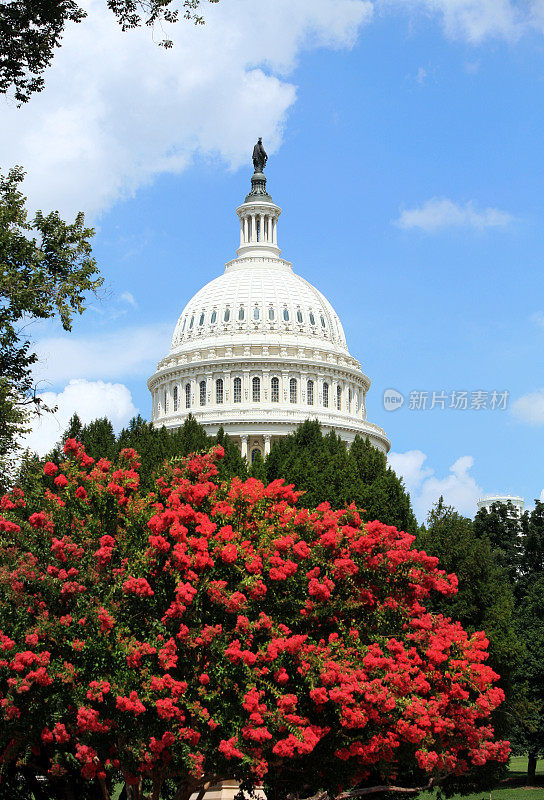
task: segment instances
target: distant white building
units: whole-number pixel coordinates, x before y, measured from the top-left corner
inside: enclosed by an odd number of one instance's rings
[[[366,420],[366,397],[371,381],[362,371],[360,363],[349,353],[342,325],[330,303],[315,287],[294,272],[290,263],[279,256],[277,229],[281,210],[267,193],[265,174],[255,171],[251,180],[251,191],[236,211],[239,218],[240,240],[236,258],[227,263],[223,274],[204,286],[186,305],[175,328],[169,353],[160,362],[148,385],[152,398],[152,419],[155,425],[170,428],[181,426],[190,413],[211,434],[215,434],[221,426],[240,447],[242,455],[252,461],[256,454],[267,455],[274,440],[291,432],[307,418],[317,419],[325,431],[332,429],[349,444],[359,433],[383,452],[389,451],[390,443],[383,429]],[[340,281],[340,267],[333,267]]]
[[[477,507],[479,512],[483,507],[489,512],[494,504],[500,503],[505,505],[510,502],[514,508],[517,515],[521,517],[525,508],[524,498],[519,496],[505,495],[500,495],[487,495],[477,501]]]

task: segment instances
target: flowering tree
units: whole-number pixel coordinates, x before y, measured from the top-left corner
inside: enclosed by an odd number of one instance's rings
[[[166,468],[155,493],[141,494],[135,450],[123,450],[119,464],[93,460],[74,439],[66,441],[64,463],[45,465],[40,509],[17,488],[2,499],[0,595],[0,756],[4,771],[14,763],[47,775],[52,784],[77,769],[107,799],[113,782],[124,779],[128,798],[161,798],[166,779],[176,779],[176,800],[187,800],[193,791],[202,797],[209,784],[230,776],[249,788],[261,782],[274,797],[325,790],[334,796],[357,785],[367,793],[381,785],[414,787],[508,755],[508,743],[494,741],[488,717],[504,696],[493,684],[497,677],[485,663],[487,642],[483,633],[468,637],[459,624],[427,612],[423,603],[430,592],[454,593],[457,579],[437,569],[437,559],[411,549],[414,538],[377,522],[364,524],[355,508],[332,512],[326,503],[312,511],[296,508],[297,492],[279,480],[266,487],[255,479],[218,484],[216,462],[223,448]]]

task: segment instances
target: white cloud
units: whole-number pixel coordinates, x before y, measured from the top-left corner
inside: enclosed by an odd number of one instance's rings
[[[539,498],[541,502],[544,502],[544,489],[543,489],[540,494],[540,496]]]
[[[382,5],[388,7],[398,7],[408,12],[422,12],[428,15],[437,15],[441,18],[443,26],[447,35],[454,38],[463,38],[474,44],[488,38],[502,38],[508,40],[516,40],[532,25],[538,24],[533,12],[538,0],[520,5],[509,0],[378,0]]]
[[[388,457],[388,462],[391,467],[398,475],[402,477],[407,488],[410,493],[415,492],[420,486],[425,479],[433,474],[433,470],[427,466],[423,466],[427,456],[421,450],[413,450],[402,453],[391,452]]]
[[[90,16],[79,25],[70,25],[46,77],[46,89],[20,109],[4,99],[0,113],[0,146],[3,167],[20,162],[29,172],[24,186],[34,207],[57,208],[65,215],[80,209],[95,215],[161,173],[182,171],[196,155],[220,159],[232,168],[249,159],[256,136],[262,135],[269,154],[280,146],[285,118],[296,97],[296,87],[286,80],[304,49],[317,47],[340,48],[353,46],[362,25],[372,17],[371,0],[276,0],[273,5],[245,0],[224,0],[216,5],[205,4],[206,25],[198,27],[183,21],[167,29],[175,43],[171,51],[158,47],[148,27],[123,33],[103,0],[84,0]]]
[[[135,299],[131,292],[125,291],[120,296],[120,300],[123,301],[135,309],[138,309],[138,304]]]
[[[515,400],[511,405],[511,412],[521,421],[535,426],[544,425],[544,388],[542,388],[530,393],[528,393]]]
[[[413,508],[419,521],[424,522],[428,512],[433,505],[442,496],[446,504],[452,506],[461,514],[472,517],[476,512],[476,500],[483,495],[483,491],[469,471],[474,466],[474,460],[472,456],[463,456],[456,460],[450,468],[450,473],[442,478],[436,477],[432,468],[424,465],[428,457],[422,451],[416,450],[403,453],[390,453],[388,459],[390,466],[403,479],[410,494]]]
[[[66,429],[72,415],[76,412],[84,424],[105,416],[112,422],[114,429],[118,430],[139,412],[133,403],[131,393],[125,385],[118,383],[108,383],[101,381],[71,380],[61,393],[47,392],[42,395],[44,402],[50,407],[58,406],[58,410],[53,414],[45,413],[34,421],[31,432],[25,437],[23,445],[43,456],[52,449]]]
[[[100,336],[84,338],[72,334],[46,338],[37,341],[35,347],[39,360],[34,371],[35,381],[46,380],[53,385],[62,384],[73,378],[96,379],[116,379],[136,376],[146,378],[154,371],[157,363],[169,350],[172,333],[174,326],[173,322],[126,328]]]
[[[416,228],[431,233],[440,229],[451,228],[471,228],[479,231],[490,228],[504,227],[513,221],[513,216],[506,212],[490,207],[479,210],[472,200],[463,205],[458,204],[447,198],[432,198],[419,207],[403,210],[396,224],[403,229],[407,230]]]

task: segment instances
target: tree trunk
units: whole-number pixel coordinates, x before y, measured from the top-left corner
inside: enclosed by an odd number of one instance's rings
[[[527,783],[529,785],[534,784],[536,776],[537,754],[536,752],[529,752],[528,757]]]

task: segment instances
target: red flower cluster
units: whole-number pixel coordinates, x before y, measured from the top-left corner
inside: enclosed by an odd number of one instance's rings
[[[53,769],[68,768],[74,755],[85,778],[100,779],[112,768],[121,770],[132,785],[142,776],[201,781],[220,774],[249,782],[299,780],[307,790],[348,788],[358,782],[460,774],[491,759],[505,760],[508,744],[494,741],[488,716],[503,700],[495,675],[487,664],[487,642],[482,632],[469,637],[458,624],[426,610],[430,592],[455,593],[456,577],[442,573],[435,559],[413,549],[413,537],[378,522],[364,524],[355,508],[334,512],[326,503],[314,511],[296,508],[298,493],[278,480],[266,487],[256,479],[218,483],[216,462],[223,450],[191,456],[180,465],[166,466],[153,494],[140,492],[137,453],[123,450],[118,464],[90,459],[81,445],[70,438],[64,448],[66,460],[58,465],[47,462],[33,497],[42,497],[39,507],[17,489],[1,500],[0,539],[3,567],[0,588],[0,760],[38,759]]]

